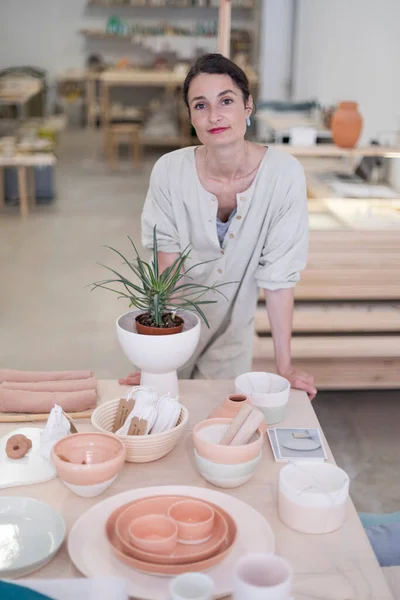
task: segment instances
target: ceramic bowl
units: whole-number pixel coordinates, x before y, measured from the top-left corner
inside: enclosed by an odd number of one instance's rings
[[[204,479],[216,487],[229,488],[234,488],[244,484],[253,476],[261,459],[262,452],[254,459],[248,462],[234,465],[226,464],[221,464],[213,462],[199,455],[195,449],[194,453],[196,465],[198,470]]]
[[[182,405],[181,412],[177,425],[171,430],[159,433],[142,436],[118,436],[126,448],[126,461],[138,463],[151,462],[159,459],[163,457],[173,450],[180,440],[188,422],[188,410]],[[91,419],[92,425],[98,430],[106,433],[112,431],[120,400],[115,399],[99,405],[93,413]]]
[[[193,440],[195,449],[200,456],[209,460],[212,462],[227,465],[235,465],[248,462],[254,459],[260,454],[264,440],[262,430],[258,430],[247,445],[232,446],[222,445],[219,443],[232,421],[232,419],[220,419],[209,419],[201,422],[196,425],[193,430]]]
[[[172,505],[167,513],[176,523],[178,527],[178,539],[180,543],[189,544],[196,544],[205,542],[211,537],[214,521],[214,510],[207,504],[200,501],[192,500],[183,500]]]
[[[77,433],[66,437],[58,441],[52,449],[52,458],[59,477],[67,487],[77,495],[85,497],[94,497],[104,492],[114,481],[123,467],[126,454],[124,445],[116,436],[102,433]]]
[[[178,532],[178,527],[175,521],[167,516],[158,514],[151,514],[136,518],[132,521],[129,527],[129,538],[131,543],[137,548],[146,552],[162,555],[170,555],[175,549],[177,544]]]
[[[284,378],[278,375],[264,372],[249,372],[241,375],[235,379],[235,387],[236,393],[247,395],[253,405],[262,411],[268,425],[276,424],[283,420],[290,393],[290,382]]]

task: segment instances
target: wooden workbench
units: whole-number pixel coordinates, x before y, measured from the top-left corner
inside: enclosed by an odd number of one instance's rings
[[[255,475],[247,484],[233,490],[223,490],[231,496],[247,503],[262,514],[268,520],[275,537],[276,552],[291,563],[294,573],[294,584],[293,595],[296,600],[308,600],[315,598],[334,600],[364,600],[368,599],[392,600],[392,596],[363,529],[352,502],[348,502],[345,522],[339,530],[326,535],[306,535],[291,530],[279,520],[277,506],[278,477],[283,464],[274,461],[270,447],[265,440],[262,459]],[[158,485],[187,485],[214,488],[205,482],[195,468],[193,457],[193,446],[191,432],[195,424],[204,419],[233,389],[233,382],[223,381],[196,381],[180,381],[180,399],[189,411],[189,423],[182,440],[170,454],[159,461],[143,464],[126,463],[122,472],[116,481],[102,496],[95,498],[81,498],[76,496],[57,479],[41,484],[2,490],[2,496],[29,496],[48,503],[63,515],[69,531],[77,519],[87,510],[104,499],[130,489]],[[320,427],[312,405],[304,392],[292,390],[286,415],[281,427]],[[27,577],[61,579],[81,576],[69,558],[66,543],[49,565]],[[100,402],[120,397],[127,390],[114,381],[99,381]],[[116,559],[110,559],[108,569],[100,575],[116,575]],[[0,432],[2,436],[16,428],[14,424],[0,424]],[[89,422],[78,421],[78,431],[94,430]],[[122,571],[134,581],[135,571],[122,566]],[[167,597],[168,579],[157,578],[161,586],[164,582]],[[335,461],[325,440],[329,461]],[[95,546],[86,551],[96,553]]]

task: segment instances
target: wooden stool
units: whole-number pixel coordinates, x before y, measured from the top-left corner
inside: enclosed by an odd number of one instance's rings
[[[131,139],[132,156],[135,167],[140,167],[142,162],[143,148],[141,136],[142,128],[142,124],[138,123],[110,123],[107,129],[107,153],[110,166],[114,169],[118,168],[118,151],[120,139],[121,136],[127,136]]]

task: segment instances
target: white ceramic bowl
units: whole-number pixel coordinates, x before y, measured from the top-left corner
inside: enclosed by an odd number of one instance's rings
[[[198,470],[204,479],[217,487],[228,488],[233,488],[241,486],[251,478],[257,468],[262,456],[262,452],[254,459],[246,463],[232,464],[222,464],[213,462],[201,456],[194,450],[195,461]]]
[[[235,380],[235,387],[236,393],[243,394],[249,397],[251,403],[262,411],[268,425],[276,424],[283,420],[290,393],[290,382],[284,378],[275,374],[263,372],[250,372],[238,376]]]

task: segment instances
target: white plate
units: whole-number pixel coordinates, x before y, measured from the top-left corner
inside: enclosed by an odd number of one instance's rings
[[[167,600],[169,579],[141,573],[119,562],[112,552],[105,536],[105,523],[112,511],[122,505],[136,499],[154,495],[182,495],[207,500],[216,504],[231,514],[238,528],[238,537],[233,549],[227,559],[206,573],[214,580],[216,598],[228,595],[232,592],[232,574],[234,565],[240,557],[250,552],[273,552],[275,547],[274,536],[270,526],[263,516],[247,504],[229,495],[209,489],[189,486],[157,486],[131,490],[104,500],[91,508],[75,522],[68,539],[68,551],[72,561],[82,574],[88,577],[105,576],[115,576],[129,579],[129,594],[142,600]]]
[[[64,521],[60,514],[47,504],[31,498],[17,497],[5,497],[0,499],[0,578],[20,577],[39,569],[50,561],[54,556],[64,540],[66,529]]]
[[[289,440],[282,445],[289,450],[302,451],[312,451],[317,449],[321,447],[321,443],[312,439],[292,439],[294,440]]]
[[[9,433],[0,440],[0,489],[10,487],[39,483],[53,479],[57,474],[54,465],[40,454],[40,439],[43,429],[37,428],[20,428]],[[22,434],[32,440],[32,447],[28,453],[21,459],[10,459],[7,455],[5,450],[7,441],[11,436],[17,434]]]

